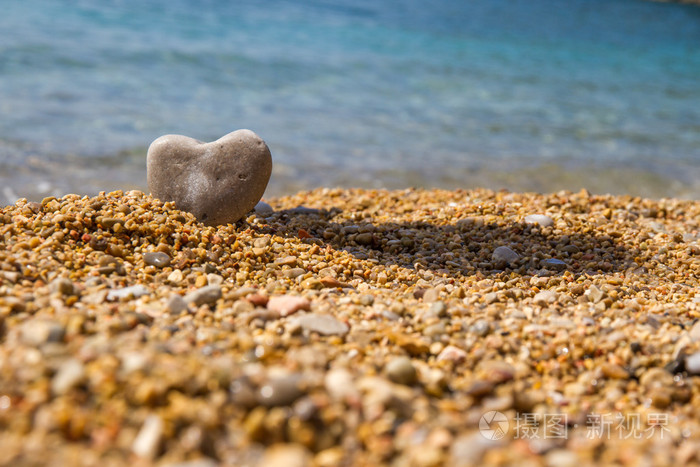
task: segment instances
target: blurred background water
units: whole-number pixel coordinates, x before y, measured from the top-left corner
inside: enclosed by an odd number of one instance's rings
[[[700,198],[700,6],[628,0],[303,0],[232,1],[226,0],[5,0],[0,18],[0,205],[24,196],[34,199],[73,192],[90,195],[100,190],[145,188],[145,153],[150,142],[164,133],[178,133],[209,141],[238,128],[251,128],[267,141],[276,164],[266,197],[319,186],[497,188],[543,192],[564,189],[663,197]]]

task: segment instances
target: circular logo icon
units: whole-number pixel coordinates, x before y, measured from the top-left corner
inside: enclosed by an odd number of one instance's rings
[[[479,429],[482,436],[487,439],[492,440],[500,440],[505,436],[509,428],[509,423],[507,418],[503,413],[496,411],[490,411],[483,414],[479,422]]]

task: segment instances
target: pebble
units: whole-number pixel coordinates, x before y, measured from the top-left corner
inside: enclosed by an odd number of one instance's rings
[[[113,289],[108,291],[106,298],[109,301],[115,301],[125,299],[133,299],[138,298],[142,296],[150,294],[150,290],[146,287],[140,284],[130,286],[119,289]]]
[[[439,353],[437,357],[437,361],[448,360],[446,361],[459,362],[463,361],[467,358],[467,354],[464,350],[452,345],[448,345]]]
[[[72,358],[63,362],[54,376],[51,382],[51,389],[54,395],[63,395],[83,381],[86,375],[84,365],[77,359]]]
[[[524,219],[525,223],[530,224],[536,224],[542,227],[548,227],[553,225],[554,223],[553,219],[550,216],[538,214],[527,215]]]
[[[182,271],[178,269],[176,269],[169,274],[167,278],[167,281],[174,284],[178,284],[182,281],[184,277]]]
[[[424,302],[428,303],[432,303],[437,301],[440,297],[439,291],[437,289],[433,288],[428,288],[430,289],[425,290],[422,297]]]
[[[698,320],[692,327],[690,331],[689,330],[689,335],[690,339],[694,342],[696,342],[700,341],[700,320]]]
[[[296,207],[288,209],[287,213],[291,215],[320,215],[323,211],[319,209],[306,207],[301,205]]]
[[[480,337],[486,336],[491,330],[491,325],[487,321],[483,320],[478,320],[471,326],[470,330]]]
[[[304,394],[301,386],[303,379],[300,374],[293,373],[288,375],[271,377],[268,381],[261,386],[259,390],[257,399],[259,403],[265,406],[270,407],[288,405],[292,403]]]
[[[342,368],[330,370],[326,375],[324,381],[326,389],[330,395],[336,399],[341,400],[348,398],[354,398],[359,397],[359,394],[356,387],[355,387],[353,375],[349,370]]]
[[[161,252],[146,252],[143,257],[145,263],[156,267],[161,268],[169,266],[171,262],[170,256],[165,253]]]
[[[267,305],[268,309],[279,314],[280,316],[284,317],[302,310],[310,310],[310,303],[307,299],[297,296],[283,295],[281,296],[273,296],[269,298]]]
[[[134,351],[130,351],[125,353],[121,355],[121,368],[124,373],[129,374],[136,371],[140,371],[147,367],[148,361],[148,357],[142,353]]]
[[[273,446],[266,451],[259,465],[267,467],[307,467],[311,465],[311,455],[305,447],[299,444],[279,444]]]
[[[256,293],[251,294],[246,296],[245,300],[249,302],[253,305],[257,307],[266,307],[269,301],[269,296]]]
[[[513,366],[507,362],[499,360],[485,360],[480,362],[479,363],[479,375],[491,383],[498,384],[512,380],[515,376],[516,370]]]
[[[320,289],[324,288],[324,286],[322,282],[316,278],[315,277],[311,277],[306,279],[301,282],[301,287],[305,289]]]
[[[290,269],[286,269],[282,271],[282,275],[287,278],[292,279],[294,279],[305,274],[306,272],[304,269],[300,268],[292,268]],[[296,258],[294,258],[293,262],[290,264],[295,264],[296,262]]]
[[[153,414],[147,416],[139,432],[132,444],[132,452],[138,456],[147,459],[154,459],[157,455],[160,448],[164,430],[164,424],[160,416]]]
[[[305,330],[312,332],[316,332],[322,335],[344,335],[350,330],[347,324],[328,314],[308,313],[298,317],[293,321]]]
[[[689,374],[694,375],[700,375],[700,352],[697,352],[685,358],[685,367]]]
[[[296,256],[288,255],[289,256],[282,257],[275,259],[274,263],[277,265],[281,266],[285,266],[290,265],[288,266],[296,265],[297,263],[298,258]],[[304,272],[302,269],[302,273]]]
[[[21,331],[21,338],[24,343],[36,347],[46,343],[55,342],[62,342],[65,335],[65,328],[58,322],[50,320],[33,320],[23,323],[20,329]]]
[[[178,294],[173,294],[167,301],[165,305],[165,311],[173,315],[178,315],[187,309],[188,303],[183,297]]]
[[[194,303],[197,307],[206,304],[215,304],[222,296],[222,290],[220,285],[207,285],[191,292],[185,295],[184,300],[187,303]]]
[[[271,174],[272,160],[270,152],[264,141],[250,130],[237,130],[209,143],[204,143],[182,135],[165,135],[155,140],[149,147],[147,157],[147,174],[148,186],[153,196],[164,201],[173,201],[178,208],[189,212],[206,225],[219,225],[236,222],[255,207],[264,193]]]
[[[207,284],[215,286],[220,286],[224,283],[224,279],[221,275],[213,273],[210,273],[206,275],[207,280]]]
[[[497,292],[490,292],[484,295],[484,301],[487,305],[490,304],[497,302],[500,298],[500,294]]]
[[[558,298],[558,294],[554,291],[550,290],[545,290],[536,294],[533,298],[533,303],[540,306],[546,306],[552,304],[556,302]]]
[[[549,258],[551,259],[546,259],[542,261],[541,265],[545,268],[557,271],[561,271],[566,269],[567,265],[564,261],[553,258]]]
[[[586,292],[587,297],[588,296],[589,301],[595,304],[601,301],[607,295],[601,289],[592,284]]]
[[[610,363],[604,363],[601,367],[601,371],[603,375],[609,378],[614,379],[628,379],[630,376],[629,372],[623,368],[619,365]]]
[[[513,264],[520,259],[520,255],[510,248],[505,246],[501,246],[496,248],[493,252],[492,256],[492,260],[497,263],[504,263],[508,265],[512,265]]]
[[[264,216],[268,216],[272,214],[274,210],[271,205],[263,201],[260,201],[255,205],[254,210],[257,214]]]
[[[403,356],[395,357],[386,364],[385,369],[388,378],[395,383],[406,385],[411,385],[417,382],[417,372],[410,358]]]
[[[55,279],[49,284],[49,288],[51,292],[66,296],[70,296],[75,294],[76,292],[73,282],[66,278],[61,277]]]

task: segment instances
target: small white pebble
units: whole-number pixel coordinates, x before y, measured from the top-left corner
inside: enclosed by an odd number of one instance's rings
[[[147,417],[142,426],[137,436],[132,445],[132,450],[137,456],[148,459],[155,458],[159,450],[164,428],[163,422],[159,416],[152,414]]]

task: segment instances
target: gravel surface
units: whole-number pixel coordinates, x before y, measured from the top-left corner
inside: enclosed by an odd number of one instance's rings
[[[700,297],[698,293],[700,202],[591,195],[587,192],[540,195],[486,191],[394,191],[321,189],[266,201],[272,209],[260,209],[234,225],[207,227],[183,212],[139,192],[115,192],[90,198],[71,195],[38,203],[21,201],[0,210],[0,465],[14,465],[333,466],[376,465],[415,466],[460,465],[678,465],[700,461]]]

